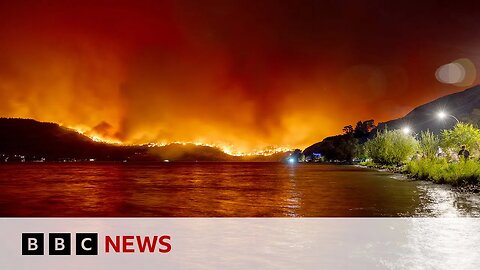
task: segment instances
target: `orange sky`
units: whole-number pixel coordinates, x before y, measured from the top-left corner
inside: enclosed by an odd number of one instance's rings
[[[480,9],[460,2],[440,4],[435,1],[401,1],[394,3],[386,1],[98,1],[1,1],[0,6],[0,117],[27,117],[95,131],[99,135],[131,143],[189,141],[232,146],[243,152],[274,145],[303,148],[329,135],[340,133],[343,126],[360,120],[373,119],[383,121],[402,116],[418,105],[444,95],[462,90],[467,87],[443,84],[437,81],[434,74],[438,67],[461,58],[468,58],[475,66],[480,59],[480,28],[478,22]]]

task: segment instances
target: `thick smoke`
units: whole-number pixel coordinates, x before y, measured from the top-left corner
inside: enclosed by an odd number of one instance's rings
[[[228,146],[240,151],[250,151],[270,146],[304,147],[329,135],[339,133],[343,126],[364,119],[386,120],[400,116],[414,106],[440,95],[459,90],[437,83],[434,75],[435,69],[455,53],[456,45],[465,53],[469,48],[460,35],[455,38],[426,29],[429,35],[413,35],[411,40],[398,33],[409,33],[423,26],[395,19],[413,11],[407,7],[378,10],[383,19],[381,24],[375,21],[378,16],[361,17],[357,10],[371,11],[368,6],[355,6],[305,1],[302,5],[283,5],[277,1],[262,1],[256,4],[240,3],[249,1],[220,1],[216,3],[140,1],[85,1],[68,3],[49,1],[17,1],[0,4],[0,116],[34,118],[38,120],[57,122],[95,135],[128,143],[198,142]],[[454,42],[447,49],[430,44],[429,50],[418,51],[418,46],[409,46],[426,38]],[[423,19],[421,10],[408,17],[413,21]],[[392,33],[387,27],[396,28]]]

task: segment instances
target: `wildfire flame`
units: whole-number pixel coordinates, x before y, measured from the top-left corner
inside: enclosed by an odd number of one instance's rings
[[[263,149],[255,150],[248,152],[240,151],[236,149],[233,145],[227,145],[215,144],[200,142],[189,142],[177,141],[156,143],[136,144],[131,144],[123,142],[119,140],[105,137],[98,134],[92,131],[85,127],[75,127],[69,126],[68,128],[74,131],[87,137],[96,142],[118,145],[144,145],[148,147],[160,147],[169,145],[174,144],[189,145],[204,146],[208,147],[217,148],[229,155],[234,156],[269,156],[274,154],[283,152],[292,151],[292,149],[287,147],[271,146],[267,147]]]
[[[269,156],[277,153],[291,151],[291,148],[283,147],[275,147],[271,146],[264,149],[258,150],[254,150],[250,152],[246,152],[240,151],[235,149],[234,146],[228,145],[213,144],[198,142],[186,142],[174,141],[176,142],[158,143],[148,143],[147,146],[150,147],[157,147],[166,146],[171,144],[192,145],[201,146],[205,146],[219,149],[225,153],[232,156]]]
[[[87,128],[83,127],[75,127],[70,126],[66,127],[78,133],[90,138],[92,140],[96,142],[98,142],[110,144],[123,145],[128,145],[118,140],[104,137],[91,131]]]

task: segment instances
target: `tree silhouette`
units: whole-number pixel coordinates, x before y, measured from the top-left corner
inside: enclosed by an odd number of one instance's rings
[[[346,126],[342,129],[345,135],[346,134],[352,134],[354,131],[354,129],[352,125],[347,125],[349,126]]]
[[[374,121],[372,118],[371,120],[361,121],[357,122],[356,126],[354,130],[354,134],[356,138],[362,138],[368,136],[372,129],[373,130],[375,127]]]

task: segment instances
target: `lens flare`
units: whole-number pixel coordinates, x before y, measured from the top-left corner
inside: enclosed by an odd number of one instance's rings
[[[464,58],[458,59],[450,63],[440,66],[436,71],[435,75],[438,81],[447,84],[452,84],[458,86],[469,86],[473,84],[476,78],[476,72],[475,65],[469,59]]]

